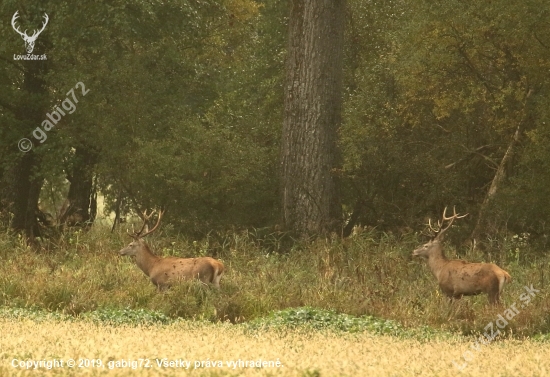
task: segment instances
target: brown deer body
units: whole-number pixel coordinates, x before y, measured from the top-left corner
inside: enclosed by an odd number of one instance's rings
[[[208,257],[190,258],[168,257],[163,258],[153,254],[149,247],[142,238],[151,233],[159,226],[162,215],[162,211],[154,228],[144,234],[141,234],[145,227],[145,223],[140,232],[129,234],[135,239],[129,245],[119,251],[119,254],[134,257],[137,265],[151,280],[151,281],[159,290],[163,290],[167,288],[173,283],[179,280],[197,279],[207,284],[212,284],[214,287],[219,288],[219,284],[224,271],[224,267],[223,263],[215,259]]]
[[[471,263],[461,260],[448,260],[443,252],[442,243],[442,235],[451,225],[454,220],[465,216],[458,216],[455,211],[453,217],[446,217],[446,207],[443,216],[443,221],[451,221],[443,230],[440,223],[439,230],[433,229],[430,223],[430,228],[436,232],[436,238],[413,251],[413,256],[419,256],[427,259],[429,267],[436,279],[442,292],[450,299],[459,299],[463,296],[476,295],[482,293],[488,294],[489,303],[494,304],[498,304],[503,288],[506,283],[511,281],[511,277],[507,272],[496,265],[491,263]]]

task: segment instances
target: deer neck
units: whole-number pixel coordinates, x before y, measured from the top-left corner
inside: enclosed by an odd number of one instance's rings
[[[428,266],[434,275],[438,280],[440,272],[443,267],[448,261],[442,250],[442,245],[438,244],[430,255],[428,259]]]
[[[148,276],[150,276],[150,272],[155,263],[158,261],[159,257],[153,254],[147,244],[143,243],[142,247],[139,253],[136,254],[135,260],[138,267]]]

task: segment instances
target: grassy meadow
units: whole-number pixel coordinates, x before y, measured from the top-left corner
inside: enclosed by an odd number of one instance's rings
[[[122,232],[110,233],[108,228],[99,226],[88,232],[66,232],[55,241],[36,249],[29,247],[19,238],[7,233],[0,236],[0,375],[30,375],[37,372],[12,367],[12,360],[98,359],[104,364],[104,368],[58,369],[40,369],[40,375],[182,375],[182,368],[156,366],[164,360],[221,361],[224,366],[190,368],[187,373],[199,376],[339,376],[378,375],[382,376],[453,375],[466,363],[461,373],[474,376],[544,376],[550,371],[548,268],[550,260],[531,250],[527,243],[503,242],[498,253],[489,257],[512,275],[513,282],[504,289],[501,307],[488,307],[486,296],[468,297],[451,306],[440,293],[435,280],[424,263],[411,257],[411,251],[422,242],[415,235],[395,236],[365,231],[343,241],[336,238],[286,245],[284,238],[274,233],[261,235],[239,232],[212,234],[201,241],[174,237],[161,232],[147,240],[157,254],[187,257],[209,255],[221,259],[227,267],[219,292],[196,282],[184,282],[160,294],[133,262],[117,253],[130,239]],[[514,303],[519,310],[493,341],[481,345],[475,340]],[[283,367],[262,368],[232,367],[226,363],[238,360],[279,360]],[[109,368],[107,362],[150,359],[152,368]],[[486,255],[459,250],[459,256],[472,261],[489,261]],[[527,306],[520,298],[526,286],[537,289]],[[449,246],[446,253],[452,257],[458,253]]]

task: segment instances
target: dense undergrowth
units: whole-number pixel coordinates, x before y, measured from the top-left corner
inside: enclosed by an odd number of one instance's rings
[[[222,280],[219,291],[195,282],[183,282],[160,294],[130,259],[120,257],[117,252],[128,241],[121,232],[112,234],[100,225],[88,232],[65,233],[56,243],[38,249],[27,246],[19,238],[6,233],[0,237],[0,306],[5,308],[0,314],[12,316],[32,315],[40,317],[43,313],[115,323],[147,322],[166,323],[180,318],[245,323],[252,328],[305,324],[316,329],[327,328],[344,331],[369,331],[398,335],[416,334],[422,337],[441,332],[456,332],[467,335],[480,333],[512,304],[518,303],[527,285],[539,290],[528,306],[524,307],[501,331],[509,336],[543,336],[550,332],[550,296],[548,292],[547,273],[550,259],[530,250],[527,244],[505,244],[498,253],[490,256],[468,252],[460,256],[471,261],[494,261],[511,274],[514,280],[505,288],[502,307],[488,307],[486,296],[468,297],[451,306],[439,291],[435,280],[424,263],[411,257],[411,251],[421,242],[413,235],[398,238],[390,235],[364,232],[346,240],[330,239],[296,243],[284,252],[269,251],[279,247],[279,236],[271,235],[261,242],[247,233],[231,233],[202,240],[189,240],[160,233],[148,240],[157,254],[187,257],[203,255],[214,255],[225,263],[227,271]],[[450,246],[446,251],[450,257],[457,256]]]

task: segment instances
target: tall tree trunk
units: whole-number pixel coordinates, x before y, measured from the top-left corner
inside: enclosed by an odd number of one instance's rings
[[[11,163],[4,173],[0,185],[0,202],[14,215],[11,225],[14,230],[25,235],[31,242],[40,235],[38,220],[39,211],[38,206],[40,191],[43,184],[43,176],[40,169],[41,161],[40,157],[32,150],[25,153],[19,150],[15,144],[13,149],[9,152]],[[40,125],[46,112],[44,105],[47,101],[48,95],[43,78],[47,68],[46,61],[22,61],[21,66],[23,77],[21,88],[24,94],[20,103],[13,104],[11,108],[16,119],[24,126],[20,130],[21,137],[29,137],[33,129]]]
[[[337,131],[341,121],[343,45],[344,30],[345,0],[292,0],[289,25],[289,43],[285,92],[285,106],[281,153],[282,173],[282,197],[283,219],[286,228],[303,235],[323,233],[340,229],[341,211],[337,178],[333,173],[338,159],[336,144]]]
[[[38,223],[38,204],[40,192],[43,183],[43,179],[39,174],[34,174],[40,162],[36,155],[31,151],[22,156],[11,168],[10,174],[5,177],[8,181],[7,186],[4,190],[14,190],[10,193],[4,191],[8,196],[7,200],[10,204],[9,209],[13,214],[13,219],[11,225],[16,232],[26,235],[29,240],[33,240],[41,235]]]

